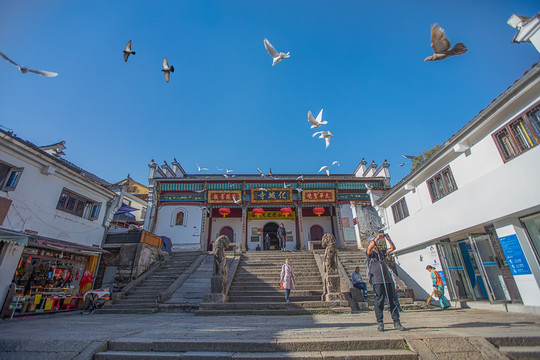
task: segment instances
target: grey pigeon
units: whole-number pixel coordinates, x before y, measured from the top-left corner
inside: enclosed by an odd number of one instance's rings
[[[164,73],[165,78],[168,84],[170,77],[170,73],[173,72],[174,72],[174,66],[170,66],[169,67],[168,62],[166,57],[164,57],[163,64],[163,68],[161,71],[165,72]]]
[[[129,40],[125,47],[125,50],[123,50],[124,55],[124,59],[126,63],[130,54],[134,55],[137,53],[133,51],[131,51],[131,46],[132,40]]]

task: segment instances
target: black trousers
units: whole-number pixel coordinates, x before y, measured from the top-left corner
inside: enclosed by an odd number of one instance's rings
[[[384,284],[373,284],[373,289],[375,294],[374,299],[374,307],[376,318],[378,323],[383,323],[383,314],[387,296],[388,296],[389,311],[394,322],[400,321],[399,310],[397,304],[396,298],[396,294],[394,291],[392,283],[388,283]]]

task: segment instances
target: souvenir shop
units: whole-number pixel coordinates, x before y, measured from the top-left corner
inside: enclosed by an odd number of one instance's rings
[[[17,313],[48,312],[53,312],[81,308],[83,304],[83,296],[85,292],[91,289],[99,254],[102,250],[58,240],[42,239],[31,239],[28,245],[24,250],[16,270],[13,281],[16,286],[11,308],[15,308]]]

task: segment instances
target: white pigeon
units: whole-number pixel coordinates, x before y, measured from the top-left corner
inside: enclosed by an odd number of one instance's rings
[[[296,191],[301,193],[303,190],[304,189],[299,188],[295,188]]]
[[[0,51],[0,56],[4,58],[4,59],[12,64],[17,67],[20,72],[24,74],[30,72],[32,72],[43,76],[50,77],[55,77],[59,74],[58,73],[46,71],[31,69],[28,68],[24,66],[19,65],[10,59],[4,54]]]
[[[167,84],[169,81],[171,72],[174,72],[174,66],[170,66],[169,67],[168,62],[166,57],[164,57],[163,64],[163,69],[160,71],[163,71]]]
[[[319,138],[324,138],[326,143],[325,149],[326,148],[328,148],[330,144],[330,138],[334,137],[330,131],[320,131],[315,133],[314,133],[312,137],[314,137],[318,134],[320,134]]]
[[[237,200],[236,199],[234,195],[233,196],[233,201],[235,204],[239,204],[243,201],[241,199]]]
[[[258,188],[260,189],[256,189],[258,190],[266,192],[269,191],[265,188]]]
[[[285,181],[283,184],[283,188],[287,188],[291,186],[292,185],[286,185]]]
[[[312,111],[308,111],[308,121],[312,124],[311,128],[318,128],[322,126],[323,125],[327,124],[327,121],[321,121],[322,119],[323,108],[321,110],[317,116],[318,117],[314,118],[312,113],[310,112]]]
[[[208,207],[204,206],[200,206],[201,210],[205,210],[205,211],[209,213],[207,214],[211,214],[210,209],[209,211]]]
[[[232,170],[226,169],[226,172],[227,174],[232,172],[235,170]]]
[[[196,165],[197,167],[199,172],[200,172],[204,170],[208,171],[208,168],[201,168],[197,163]]]
[[[326,170],[327,176],[329,176],[330,175],[329,166],[322,166],[318,172],[321,172],[323,169]]]
[[[304,176],[302,174],[300,177],[299,175],[296,179],[296,181],[301,180],[303,181],[304,180]]]
[[[218,171],[222,171],[223,169],[216,166],[216,167]]]
[[[266,175],[258,168],[257,167],[257,171],[260,173],[261,177],[264,177]]]
[[[273,66],[284,59],[285,58],[289,58],[290,56],[290,52],[286,53],[280,52],[279,54],[269,41],[265,37],[264,41],[264,45],[269,54],[272,56],[273,60]]]
[[[334,161],[332,164],[332,165],[336,165],[337,163],[337,166],[340,166],[340,163],[338,161]]]
[[[125,50],[123,50],[124,55],[124,59],[126,63],[127,62],[130,54],[134,55],[137,53],[133,51],[131,51],[131,46],[132,40],[129,40],[125,47]]]
[[[202,189],[200,190],[195,190],[196,193],[202,193],[207,189]]]

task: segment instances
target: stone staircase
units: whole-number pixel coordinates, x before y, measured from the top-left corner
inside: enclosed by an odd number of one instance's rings
[[[346,272],[349,279],[352,279],[352,274],[355,270],[356,266],[360,266],[360,272],[367,285],[369,298],[368,305],[372,308],[374,303],[373,300],[374,293],[372,287],[368,281],[367,270],[365,265],[366,259],[365,251],[361,250],[338,250],[338,257]],[[413,308],[419,308],[424,302],[415,302],[414,299],[408,296],[406,290],[399,288],[398,293],[399,301],[402,309]]]
[[[196,315],[275,315],[341,313],[350,313],[351,309],[347,305],[347,301],[334,301],[326,302],[321,300],[323,289],[323,283],[315,260],[311,252],[292,252],[263,251],[259,252],[249,252],[243,255],[231,285],[229,293],[229,303],[201,303]],[[280,290],[279,286],[281,267],[288,256],[295,274],[295,289],[291,291],[291,303],[285,303],[284,290]]]
[[[513,360],[519,360],[540,359],[540,337],[536,336],[524,336],[522,337],[495,337],[487,338],[488,341],[497,347],[502,354]]]
[[[109,342],[107,349],[94,355],[94,360],[163,359],[259,359],[300,359],[304,360],[319,359],[360,359],[383,360],[418,360],[418,354],[410,350],[407,343],[404,339],[390,338],[380,339],[368,338],[351,341],[347,339],[313,339],[279,340],[273,339],[243,340],[228,339],[225,335],[222,339],[208,338],[196,340],[184,339],[164,339],[159,341],[143,340],[114,340]]]
[[[192,251],[190,252],[174,252],[170,254],[169,260],[123,298],[114,302],[113,305],[96,310],[96,313],[109,313],[120,314],[131,313],[144,314],[157,312],[159,308],[158,297],[159,293],[167,289],[193,262],[202,253],[198,251]]]

